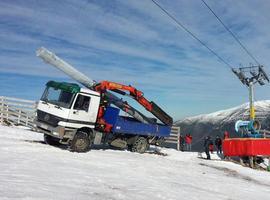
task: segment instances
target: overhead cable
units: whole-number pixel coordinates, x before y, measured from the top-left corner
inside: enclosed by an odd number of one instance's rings
[[[226,65],[231,68],[232,68],[232,66],[213,50],[204,42],[200,39],[185,26],[177,19],[164,8],[154,0],[150,0],[159,8],[170,18],[181,28],[189,34],[192,38],[196,40],[202,45],[206,48],[221,61]]]
[[[258,61],[252,54],[244,45],[238,38],[225,24],[221,19],[219,16],[218,18],[218,16],[204,0],[201,0],[203,3],[211,12],[223,26],[232,36],[236,41],[249,56],[259,65],[261,64]]]

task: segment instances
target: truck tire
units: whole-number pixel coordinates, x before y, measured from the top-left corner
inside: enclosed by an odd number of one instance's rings
[[[127,146],[127,150],[130,151],[132,151],[132,145],[128,144]]]
[[[59,146],[60,145],[59,140],[60,139],[58,139],[46,134],[44,134],[44,139],[45,143],[53,146]]]
[[[75,152],[86,152],[90,150],[91,141],[88,134],[84,132],[80,131],[78,131],[74,137],[70,144],[70,149]]]
[[[134,152],[141,153],[145,153],[146,150],[148,150],[149,146],[147,139],[143,137],[138,137],[135,141],[131,148],[131,151]]]

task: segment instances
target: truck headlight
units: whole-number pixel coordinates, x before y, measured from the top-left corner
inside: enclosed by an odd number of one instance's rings
[[[57,132],[53,132],[52,131],[53,135],[59,136],[59,133]]]

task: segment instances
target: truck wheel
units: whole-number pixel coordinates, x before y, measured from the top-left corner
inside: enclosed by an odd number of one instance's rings
[[[60,139],[58,139],[46,134],[44,134],[44,139],[45,143],[53,146],[59,146],[60,145],[59,140]]]
[[[132,152],[143,153],[149,148],[149,145],[146,138],[142,137],[138,137],[135,141],[133,145],[132,146],[131,150]]]
[[[127,144],[129,145],[127,145],[127,150],[130,151],[132,151],[132,145]]]
[[[85,152],[89,151],[91,143],[89,136],[87,133],[80,131],[78,131],[71,142],[70,145],[71,150],[77,152]]]

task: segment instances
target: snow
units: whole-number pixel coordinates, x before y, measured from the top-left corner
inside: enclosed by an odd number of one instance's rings
[[[191,117],[186,118],[175,123],[178,124],[179,122],[192,123],[195,121],[200,122],[209,122],[214,124],[219,123],[233,121],[237,120],[241,117],[245,118],[244,117],[249,115],[249,103],[246,103],[239,106],[224,110],[222,110],[208,114],[203,114]],[[264,100],[260,101],[256,101],[254,104],[257,115],[264,115],[269,113],[270,111],[270,100]]]
[[[153,199],[158,200],[167,199],[202,199],[217,199],[221,200],[226,199],[266,199],[270,197],[270,172],[250,169],[227,161],[221,161],[215,154],[213,160],[210,161],[198,158],[197,153],[179,152],[172,149],[158,148],[163,153],[168,155],[166,156],[147,153],[143,154],[132,153],[127,151],[113,150],[92,150],[87,153],[73,153],[61,148],[53,147],[42,143],[44,137],[39,133],[33,132],[23,129],[0,126],[0,199],[44,200],[51,199],[63,200],[76,199],[84,200],[85,199],[97,200],[106,199]]]

